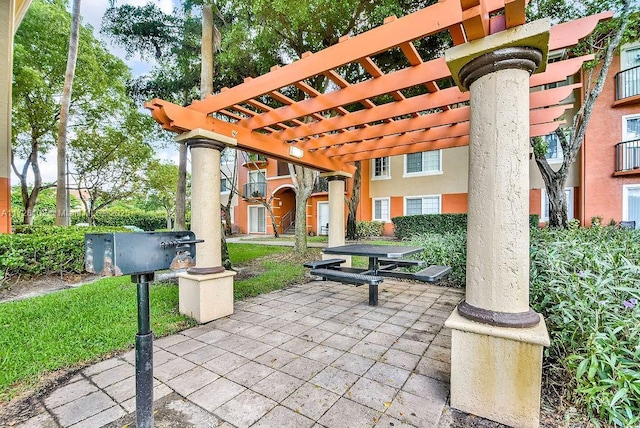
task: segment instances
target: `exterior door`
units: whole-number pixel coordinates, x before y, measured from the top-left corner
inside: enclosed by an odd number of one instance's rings
[[[328,235],[329,213],[329,202],[318,202],[317,227],[317,235]]]
[[[623,221],[635,221],[635,225],[636,229],[640,228],[640,185],[628,185],[623,187],[623,215],[622,217]]]
[[[249,209],[249,228],[248,226],[249,233],[266,233],[266,208],[263,206],[251,206],[247,209]]]

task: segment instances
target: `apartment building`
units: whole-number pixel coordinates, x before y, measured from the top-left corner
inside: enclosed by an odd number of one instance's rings
[[[631,220],[640,228],[640,43],[624,45],[614,59],[602,92],[595,105],[580,154],[570,170],[565,189],[567,200],[569,218],[577,218],[583,225],[590,226],[592,217],[602,217],[603,222]],[[360,202],[358,209],[358,220],[376,220],[385,222],[385,235],[393,235],[392,218],[397,216],[438,213],[465,213],[467,209],[468,169],[468,146],[363,161]],[[268,210],[271,206],[279,234],[291,230],[295,222],[295,194],[288,164],[256,155],[242,154],[236,160],[238,191],[233,203],[233,221],[243,233],[273,235],[273,227]],[[328,225],[328,199],[326,183],[319,179],[307,204],[307,231],[311,234],[326,234]],[[548,219],[548,202],[545,186],[532,154],[530,164],[530,213],[539,215],[542,226]],[[548,147],[547,158],[551,168],[559,168],[562,161],[562,150],[555,133],[545,136]],[[583,88],[577,88],[562,102],[566,105],[565,126],[569,125],[583,98]],[[554,86],[569,85],[587,77],[582,74],[578,74]],[[556,52],[549,56],[551,61],[562,59],[566,52]],[[225,156],[225,168],[230,169],[234,165],[232,156]],[[231,196],[231,185],[223,179],[223,186]],[[347,180],[347,198],[351,194],[352,180]]]

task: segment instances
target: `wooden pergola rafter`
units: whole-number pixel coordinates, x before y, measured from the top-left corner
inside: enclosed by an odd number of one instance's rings
[[[416,47],[416,41],[447,30],[455,44],[465,43],[523,24],[526,0],[446,0],[401,18],[390,17],[379,27],[354,37],[344,36],[338,44],[316,53],[305,53],[300,60],[282,67],[276,66],[264,76],[245,79],[244,83],[183,107],[156,98],[145,105],[165,129],[179,133],[201,128],[237,139],[238,148],[326,171],[352,171],[352,161],[468,145],[469,119],[469,94],[452,85],[451,73],[443,57],[424,61]],[[531,136],[544,135],[554,131],[562,122],[558,120],[570,106],[560,104],[581,84],[546,89],[549,84],[563,82],[593,56],[583,56],[549,64],[545,71],[531,77]],[[599,21],[611,17],[611,13],[605,13],[550,27],[549,51],[572,47],[590,33]],[[376,61],[376,56],[391,50],[401,52],[408,64],[400,69],[384,70]],[[352,82],[340,72],[350,65],[362,71],[360,81]],[[328,89],[324,94],[309,82],[324,78]],[[302,159],[290,156],[291,144],[303,150]],[[298,100],[291,98],[292,91],[298,91]]]

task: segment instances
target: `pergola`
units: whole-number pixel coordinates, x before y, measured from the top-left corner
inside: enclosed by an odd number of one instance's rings
[[[192,149],[192,229],[206,242],[198,249],[197,268],[180,277],[180,310],[203,322],[233,313],[233,273],[221,269],[219,201],[220,149],[230,146],[323,171],[329,180],[329,246],[344,244],[344,178],[350,176],[355,161],[469,145],[469,169],[466,297],[445,323],[452,331],[451,406],[513,426],[539,426],[542,350],[550,341],[543,318],[529,307],[529,260],[528,197],[530,137],[551,134],[562,122],[562,115],[573,105],[561,103],[582,84],[556,85],[579,71],[583,63],[594,58],[590,55],[547,63],[548,52],[571,47],[592,32],[598,22],[613,15],[606,13],[551,27],[549,19],[525,23],[526,0],[444,0],[408,16],[387,18],[382,26],[353,37],[343,36],[337,44],[319,52],[303,54],[301,59],[256,78],[246,78],[242,84],[183,107],[156,98],[145,105],[164,129],[181,134],[176,139]],[[438,32],[448,32],[455,46],[434,59],[421,57],[415,43]],[[386,71],[380,54],[400,52],[405,64]],[[328,83],[322,93],[312,85],[320,79]],[[350,82],[346,69],[359,71],[357,80]]]
[[[529,307],[529,235],[528,222],[529,138],[553,132],[562,122],[562,116],[569,105],[560,103],[582,84],[552,87],[578,72],[590,55],[546,64],[548,52],[571,47],[612,14],[606,13],[551,27],[548,20],[525,23],[526,0],[445,0],[402,18],[389,17],[382,26],[354,37],[344,36],[339,43],[318,53],[307,53],[298,61],[270,72],[185,107],[155,99],[145,105],[164,129],[180,134],[176,139],[192,150],[192,230],[206,242],[198,247],[197,267],[180,277],[180,311],[204,322],[233,313],[233,275],[220,266],[220,150],[227,145],[321,170],[329,177],[330,229],[329,246],[344,244],[344,178],[350,175],[354,161],[469,145],[469,170],[466,297],[445,323],[452,330],[451,406],[513,426],[538,426],[542,351],[550,342],[544,320]],[[0,152],[0,212],[10,210],[9,184],[11,55],[13,34],[31,0],[11,0],[0,7],[0,63],[0,125],[5,145]],[[448,32],[455,46],[436,59],[422,59],[415,42],[440,32]],[[399,69],[387,70],[377,61],[379,54],[391,51],[401,52],[406,62]],[[327,90],[321,93],[310,83],[317,78],[328,79]],[[350,83],[344,69],[360,70],[360,79]],[[9,215],[3,214],[0,231],[10,231]],[[291,93],[302,95],[293,100]]]
[[[525,23],[524,1],[450,1],[441,2],[402,18],[388,17],[384,25],[355,37],[344,36],[338,44],[316,53],[305,53],[301,59],[283,67],[273,67],[271,72],[256,78],[246,78],[243,84],[232,88],[222,88],[221,92],[185,107],[155,99],[145,105],[165,129],[180,133],[200,128],[236,139],[238,148],[325,171],[351,171],[353,161],[469,145],[469,93],[458,87],[439,88],[454,79],[444,57],[425,61],[416,50],[416,41],[442,31],[448,31],[457,46]],[[545,89],[545,85],[563,81],[580,70],[583,62],[593,59],[591,55],[550,63],[544,72],[532,77],[528,85],[535,90],[530,94],[530,137],[541,136],[554,131],[562,122],[558,120],[572,104],[558,104],[581,84]],[[602,14],[551,27],[548,49],[552,51],[572,46],[591,32],[598,21],[608,15]],[[376,55],[391,50],[400,50],[406,60],[403,68],[387,73],[376,63]],[[365,78],[356,83],[349,82],[342,73],[346,66],[358,67]],[[330,92],[320,93],[309,82],[319,76],[329,79]],[[284,94],[293,87],[305,96],[297,101]]]

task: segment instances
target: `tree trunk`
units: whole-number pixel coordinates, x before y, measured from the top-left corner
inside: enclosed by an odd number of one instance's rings
[[[314,183],[317,176],[317,172],[308,168],[297,165],[294,165],[295,175],[293,178],[294,184],[294,189],[296,193],[296,212],[295,235],[295,245],[294,249],[297,254],[304,254],[307,249],[307,231],[306,208],[307,202],[313,190]]]
[[[571,166],[575,161],[583,143],[585,135],[595,103],[602,91],[613,59],[614,53],[621,41],[630,20],[629,11],[633,0],[625,0],[620,15],[621,22],[611,40],[606,47],[605,52],[597,78],[593,82],[591,71],[586,79],[586,93],[582,105],[573,118],[572,128],[565,134],[561,128],[556,131],[563,151],[563,162],[558,171],[553,171],[545,158],[545,150],[536,151],[536,139],[530,140],[534,150],[536,163],[545,182],[549,203],[549,227],[562,228],[568,228],[568,215],[564,188]]]
[[[176,196],[174,230],[186,230],[186,192],[187,170],[187,146],[183,143],[179,143],[179,155],[178,176]]]
[[[215,39],[218,33],[213,21],[213,10],[211,4],[204,4],[202,14],[202,32],[201,55],[202,60],[201,65],[201,80],[200,89],[201,99],[205,99],[209,95],[213,93],[214,61],[214,48],[217,42]],[[228,270],[232,268],[227,245],[224,233],[221,236],[221,258],[223,267]]]
[[[356,168],[353,178],[353,185],[352,194],[348,203],[349,213],[348,211],[346,238],[350,240],[354,240],[357,239],[357,221],[356,219],[358,204],[359,206],[361,179],[361,161],[357,161],[355,164]]]
[[[271,200],[267,203],[262,204],[264,205],[268,213],[272,223],[272,227],[274,232],[274,237],[277,238],[279,237],[278,226],[276,220],[275,215],[272,208],[272,202]]]
[[[65,80],[62,95],[60,113],[60,119],[58,131],[57,150],[57,173],[56,196],[56,215],[55,224],[59,226],[68,226],[70,222],[67,176],[67,157],[66,153],[67,141],[67,132],[72,91],[75,72],[78,47],[80,20],[80,6],[81,0],[74,0],[72,8],[72,21],[67,63],[65,75]]]

